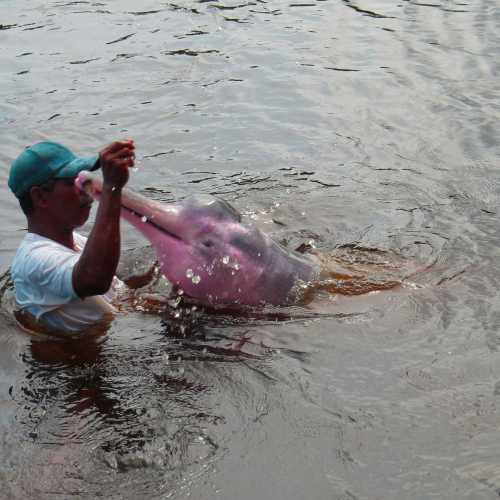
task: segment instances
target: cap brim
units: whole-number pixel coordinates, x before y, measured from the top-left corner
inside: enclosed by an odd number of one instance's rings
[[[96,170],[100,167],[98,154],[93,156],[83,157],[78,157],[73,160],[65,165],[53,178],[65,178],[76,177],[81,171],[86,170],[91,171]]]

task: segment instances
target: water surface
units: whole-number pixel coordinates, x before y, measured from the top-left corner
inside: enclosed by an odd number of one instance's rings
[[[344,245],[373,249],[426,268],[398,290],[355,297],[320,296],[313,305],[236,315],[183,308],[180,315],[124,312],[102,338],[71,344],[30,339],[17,329],[7,309],[2,315],[0,370],[0,484],[4,498],[165,498],[390,500],[432,498],[497,499],[500,489],[499,437],[500,328],[497,214],[499,209],[498,138],[499,9],[496,2],[347,0],[155,1],[45,2],[4,0],[0,5],[0,127],[4,144],[0,153],[0,193],[4,213],[0,249],[0,271],[7,270],[27,223],[6,185],[9,163],[24,146],[43,139],[57,140],[86,155],[118,137],[133,137],[137,146],[139,169],[131,175],[130,186],[159,201],[169,201],[200,192],[220,195],[290,248],[312,239],[319,252],[328,253]],[[133,229],[123,225],[124,249],[141,248],[145,243]]]

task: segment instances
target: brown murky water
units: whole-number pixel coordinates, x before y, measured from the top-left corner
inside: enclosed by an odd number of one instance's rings
[[[311,239],[321,254],[341,253],[344,258],[410,262],[423,270],[396,289],[345,297],[323,292],[308,305],[238,314],[206,312],[186,306],[159,314],[124,312],[103,336],[72,343],[33,339],[17,329],[6,306],[0,317],[0,497],[9,499],[124,498],[401,500],[429,498],[498,499],[500,488],[500,313],[498,132],[499,10],[498,2],[344,0],[310,1],[154,1],[48,2],[3,0],[0,4],[0,128],[2,136],[0,192],[4,214],[0,247],[1,272],[6,271],[25,229],[24,217],[6,186],[9,163],[23,146],[45,138],[61,141],[81,153],[89,153],[118,137],[135,138],[140,162],[129,186],[164,202],[198,192],[220,194],[279,240],[294,248]],[[145,243],[133,229],[123,225],[125,249],[141,248]]]

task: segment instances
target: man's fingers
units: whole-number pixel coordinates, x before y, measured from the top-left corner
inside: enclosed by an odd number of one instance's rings
[[[99,153],[101,164],[104,182],[115,187],[121,188],[127,183],[129,176],[129,168],[134,167],[135,153],[135,146],[133,140],[116,141],[110,144]]]
[[[114,165],[124,164],[129,165],[129,166],[134,164],[135,156],[133,155],[127,154],[129,155],[117,156],[112,159]]]
[[[133,166],[135,158],[135,150],[133,146],[127,145],[116,149],[113,151],[109,150],[104,150],[100,153],[100,157],[102,166],[107,165],[117,165],[119,161],[122,165]]]
[[[108,158],[120,158],[133,156],[135,151],[135,148],[127,147],[122,147],[118,149],[113,151],[109,151],[104,154]]]
[[[134,142],[131,140],[123,140],[121,141],[115,141],[103,149],[100,154],[103,156],[117,153],[121,150],[134,150],[135,148]]]
[[[130,167],[134,165],[134,161],[133,158],[123,158],[121,159],[115,159],[113,163],[114,167],[119,167],[117,168],[124,167]]]
[[[132,148],[123,148],[119,150],[110,155],[110,158],[126,158],[135,157],[135,150]]]

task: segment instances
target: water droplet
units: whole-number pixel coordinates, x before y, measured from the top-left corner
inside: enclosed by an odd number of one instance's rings
[[[177,295],[182,296],[184,293],[185,292],[181,289],[178,289],[177,291]]]
[[[191,269],[187,269],[185,274],[187,278],[192,278],[194,275],[193,270]]]
[[[174,314],[175,319],[176,318],[180,318],[181,314],[181,313],[180,311],[176,311]]]
[[[259,257],[261,257],[261,253],[259,251],[257,255]]]
[[[192,283],[195,284],[196,284],[200,283],[201,279],[202,278],[198,275],[196,275],[192,277]]]
[[[197,309],[197,307],[196,306],[192,306],[191,311],[195,312]]]
[[[207,354],[207,348],[203,348],[202,351],[203,354]]]
[[[141,219],[141,221],[144,223],[148,221],[146,220],[148,220],[146,216],[143,216]]]
[[[276,208],[280,207],[280,203],[278,202],[274,202],[274,207]]]
[[[229,263],[229,256],[224,256],[222,259],[222,263],[226,265]]]
[[[237,262],[236,262],[233,267],[237,272],[240,268],[240,264]]]

